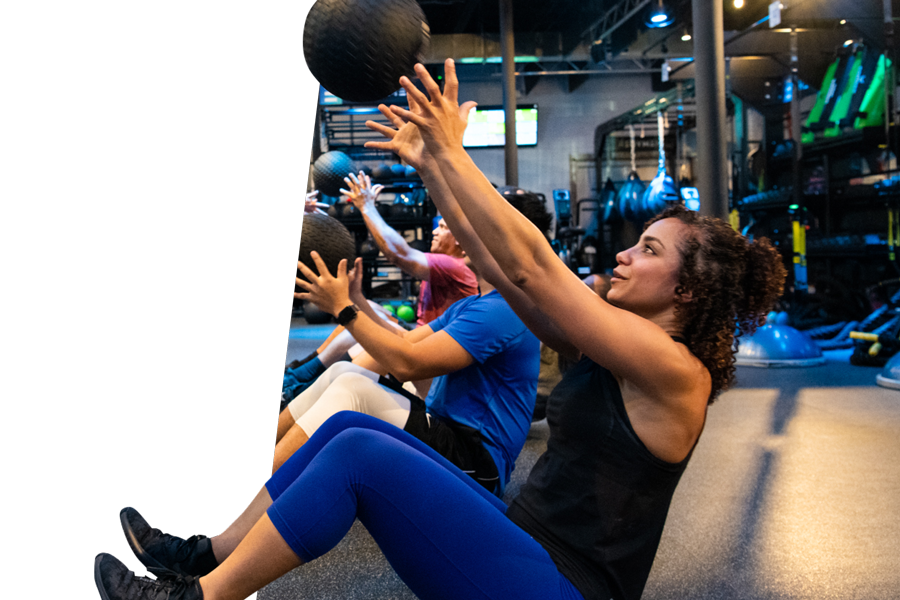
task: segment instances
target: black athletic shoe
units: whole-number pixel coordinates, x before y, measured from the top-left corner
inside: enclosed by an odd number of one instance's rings
[[[128,507],[120,511],[120,519],[126,539],[138,559],[149,569],[164,569],[180,575],[197,577],[206,575],[218,565],[213,553],[210,539],[201,535],[196,535],[185,540],[151,527],[135,509]]]
[[[150,571],[158,576],[156,580],[145,577],[138,577],[116,558],[109,554],[101,553],[96,557],[94,571],[96,584],[102,600],[203,600],[203,594],[198,578],[181,576],[170,571],[154,569]]]

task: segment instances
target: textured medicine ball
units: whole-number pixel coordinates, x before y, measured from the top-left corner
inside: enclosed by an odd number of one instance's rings
[[[313,166],[313,178],[315,187],[323,194],[327,196],[337,197],[341,196],[340,189],[346,185],[343,179],[353,172],[355,167],[353,160],[346,154],[340,151],[329,151],[319,156]]]
[[[303,220],[299,258],[301,262],[314,272],[318,272],[317,268],[309,253],[314,250],[319,253],[329,271],[332,275],[336,274],[337,267],[341,259],[348,259],[348,269],[352,268],[355,257],[355,239],[346,227],[338,220],[328,216],[314,213],[304,214]],[[298,277],[303,278],[298,269]]]
[[[324,324],[330,322],[332,319],[332,315],[322,310],[316,305],[311,302],[304,302],[303,309],[304,317],[308,324]]]
[[[380,180],[391,179],[391,167],[384,163],[382,163],[372,169],[371,176],[373,179]]]
[[[325,89],[344,100],[363,102],[375,101],[390,95],[399,88],[399,77],[412,75],[415,63],[423,61],[430,39],[429,28],[423,11],[415,0],[317,0],[309,12],[304,26],[303,41],[305,59],[311,72]]]

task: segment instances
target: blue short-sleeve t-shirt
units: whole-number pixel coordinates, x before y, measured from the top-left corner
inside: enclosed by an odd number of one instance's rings
[[[434,332],[445,331],[471,355],[475,362],[461,370],[435,378],[425,401],[430,413],[479,430],[498,469],[502,489],[509,479],[516,459],[524,444],[533,415],[540,361],[540,344],[497,291],[492,291],[487,294],[468,297],[456,302],[429,325]]]

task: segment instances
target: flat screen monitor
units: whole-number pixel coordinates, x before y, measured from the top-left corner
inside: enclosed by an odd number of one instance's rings
[[[468,125],[463,138],[463,146],[468,148],[501,147],[505,146],[505,114],[502,106],[478,106],[469,113]],[[537,142],[538,116],[538,105],[519,104],[516,110],[516,138],[517,146],[535,146]]]

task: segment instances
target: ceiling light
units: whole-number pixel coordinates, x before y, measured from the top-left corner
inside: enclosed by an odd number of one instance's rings
[[[846,19],[842,19],[841,21],[840,19],[840,25],[845,25],[847,23]]]
[[[744,4],[744,0],[734,0],[733,5],[734,3],[734,7],[738,9],[743,8]]]
[[[649,28],[662,28],[667,27],[674,23],[675,17],[664,4],[662,0],[658,0],[657,5],[652,8],[648,14],[645,23]]]
[[[847,39],[843,44],[844,47],[847,47],[854,43],[852,39]]]
[[[690,34],[686,29],[681,37],[682,42],[683,41],[689,41],[692,39]]]

